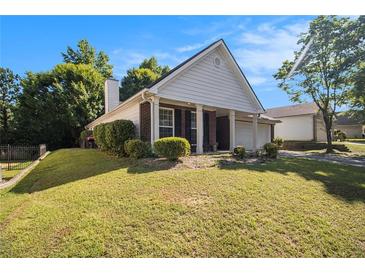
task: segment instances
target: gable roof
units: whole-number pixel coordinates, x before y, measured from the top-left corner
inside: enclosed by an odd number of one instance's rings
[[[210,50],[216,48],[219,44],[223,45],[226,50],[228,54],[232,59],[234,65],[238,71],[243,80],[247,85],[252,95],[253,99],[257,103],[258,107],[262,109],[264,113],[265,109],[262,104],[258,98],[251,85],[248,81],[242,70],[223,39],[219,39],[206,47],[191,57],[184,61],[162,76],[146,88],[154,90],[152,89],[157,87],[157,86],[161,85],[164,80],[167,81],[172,78],[182,70],[190,64],[188,63],[193,63],[201,57]]]
[[[336,124],[339,125],[360,125],[365,124],[360,118],[352,117],[348,114],[345,112],[338,112],[340,113],[336,113]]]
[[[195,58],[202,53],[212,46],[223,40],[224,39],[220,39],[220,40],[214,42],[204,48],[200,51],[184,61],[173,68],[149,85],[147,88],[151,88],[176,71],[181,67],[188,63],[190,61]]]
[[[277,118],[281,117],[296,116],[300,115],[317,114],[319,110],[318,106],[314,103],[304,103],[302,104],[293,105],[287,106],[279,107],[267,109],[266,115],[272,117]]]

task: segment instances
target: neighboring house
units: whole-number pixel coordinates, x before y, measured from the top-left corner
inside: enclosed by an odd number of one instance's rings
[[[326,141],[326,134],[325,125],[323,119],[322,114],[318,107],[315,103],[306,103],[294,105],[267,109],[266,115],[273,118],[280,119],[281,123],[275,126],[274,136],[283,138],[284,140],[291,141]]]
[[[178,136],[186,138],[192,146],[192,150],[198,153],[215,150],[231,150],[238,145],[244,145],[246,149],[255,151],[266,143],[271,141],[273,128],[277,120],[262,115],[265,111],[249,83],[223,40],[218,40],[179,65],[153,83],[122,103],[119,102],[119,82],[115,80],[106,80],[105,107],[106,113],[89,124],[86,128],[93,129],[96,125],[119,119],[127,119],[133,121],[136,127],[136,134],[143,140],[153,142],[161,137]]]
[[[346,134],[347,138],[360,138],[365,136],[365,125],[363,121],[362,120],[351,117],[345,113],[343,112],[341,113],[337,113],[336,116],[336,120],[334,128],[336,130],[340,130]]]

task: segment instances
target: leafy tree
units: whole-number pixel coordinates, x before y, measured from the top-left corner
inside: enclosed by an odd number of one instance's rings
[[[87,64],[91,65],[98,70],[101,75],[106,79],[112,76],[112,72],[113,66],[109,64],[109,57],[102,51],[97,53],[95,48],[91,46],[89,42],[85,39],[78,42],[76,51],[69,46],[67,48],[67,52],[62,54],[65,63],[82,64]]]
[[[19,105],[16,114],[18,141],[23,142],[35,144],[45,143],[52,149],[62,147],[69,147],[77,144],[78,138],[85,125],[103,113],[103,76],[95,69],[91,65],[77,64],[58,64],[53,70],[43,73],[34,73],[28,72],[26,76],[21,83],[24,92],[19,96]]]
[[[357,118],[361,119],[365,122],[365,47],[360,48],[359,61],[357,68],[353,75],[353,81],[354,85],[353,88],[349,94],[350,104],[350,113]],[[358,22],[359,35],[365,40],[365,16],[360,16]]]
[[[126,76],[124,76],[121,82],[120,95],[120,100],[123,101],[127,99],[135,94],[145,87],[152,83],[164,74],[168,72],[171,69],[167,66],[159,66],[157,60],[154,56],[149,59],[145,59],[138,68],[133,68],[128,70]]]
[[[19,84],[20,77],[16,74],[15,74],[9,69],[0,67],[0,142],[5,144],[9,142],[11,130],[11,124],[13,121],[13,113],[20,87]]]
[[[326,129],[327,141],[327,152],[333,152],[331,132],[333,119],[337,108],[347,103],[347,94],[351,87],[351,77],[360,58],[359,53],[361,48],[364,47],[364,38],[360,31],[362,17],[352,21],[348,18],[332,16],[319,16],[311,22],[308,32],[301,35],[298,44],[302,46],[300,51],[294,53],[295,57],[292,61],[287,60],[283,62],[282,66],[274,76],[279,81],[279,87],[283,89],[290,97],[293,102],[301,102],[307,99],[314,101],[322,113]],[[290,73],[297,59],[308,48],[304,45],[309,45],[311,40],[311,44],[300,66]]]
[[[354,86],[352,90],[350,91],[349,96],[350,104],[351,108],[349,112],[353,116],[357,117],[361,119],[365,122],[365,62],[361,62],[363,63],[359,64],[358,70],[354,75]]]

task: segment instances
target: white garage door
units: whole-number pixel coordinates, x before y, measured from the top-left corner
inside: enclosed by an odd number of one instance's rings
[[[252,123],[246,122],[236,121],[236,145],[243,145],[246,149],[251,150],[252,148]],[[258,148],[260,148],[266,143],[270,142],[271,138],[270,133],[271,135],[270,125],[264,124],[258,124],[257,144]]]

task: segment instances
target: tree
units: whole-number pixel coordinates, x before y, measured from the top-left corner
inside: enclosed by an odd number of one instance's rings
[[[350,104],[351,108],[349,112],[353,116],[360,119],[365,123],[365,62],[361,62],[363,63],[359,64],[358,70],[354,75],[354,86],[352,90],[350,91],[349,96]]]
[[[353,84],[354,82],[353,89],[349,92],[350,108],[350,113],[357,118],[363,119],[365,124],[365,47],[360,48],[359,61],[357,68],[353,75]],[[358,21],[359,27],[358,26],[359,31],[359,35],[365,40],[365,16],[360,16]]]
[[[76,51],[69,46],[67,48],[67,52],[62,54],[65,63],[82,64],[88,64],[93,66],[100,74],[104,76],[105,79],[112,77],[112,72],[113,66],[109,64],[109,57],[102,51],[97,53],[95,48],[91,46],[89,42],[85,39],[78,42]]]
[[[69,147],[77,144],[78,138],[85,125],[98,117],[103,111],[103,76],[95,69],[91,65],[77,64],[58,64],[53,70],[43,73],[28,73],[21,83],[24,92],[19,97],[18,109],[16,115],[18,141],[34,144],[45,143],[52,149],[63,147]]]
[[[11,130],[11,125],[13,118],[14,107],[15,107],[17,97],[19,93],[19,83],[20,77],[16,74],[15,74],[9,69],[0,67],[0,142],[5,144],[9,142],[9,137]]]
[[[138,68],[133,68],[128,70],[126,76],[124,76],[121,82],[120,95],[120,100],[123,101],[127,99],[135,94],[144,88],[152,83],[164,74],[168,72],[171,69],[167,66],[159,66],[157,60],[154,56],[149,59],[145,59]]]
[[[283,89],[290,97],[291,101],[296,102],[301,102],[309,99],[315,102],[321,111],[326,128],[327,142],[327,152],[332,152],[332,139],[331,132],[333,120],[337,108],[347,103],[347,96],[352,84],[351,77],[355,69],[360,57],[359,53],[361,48],[364,47],[364,38],[359,29],[361,17],[355,20],[351,20],[348,18],[332,16],[319,16],[311,22],[308,32],[302,34],[297,43],[302,46],[299,52],[295,52],[294,60],[291,61],[287,60],[283,62],[282,66],[274,76],[279,81],[279,87]],[[300,65],[293,73],[290,73],[297,59],[307,47],[311,40],[311,45]]]

